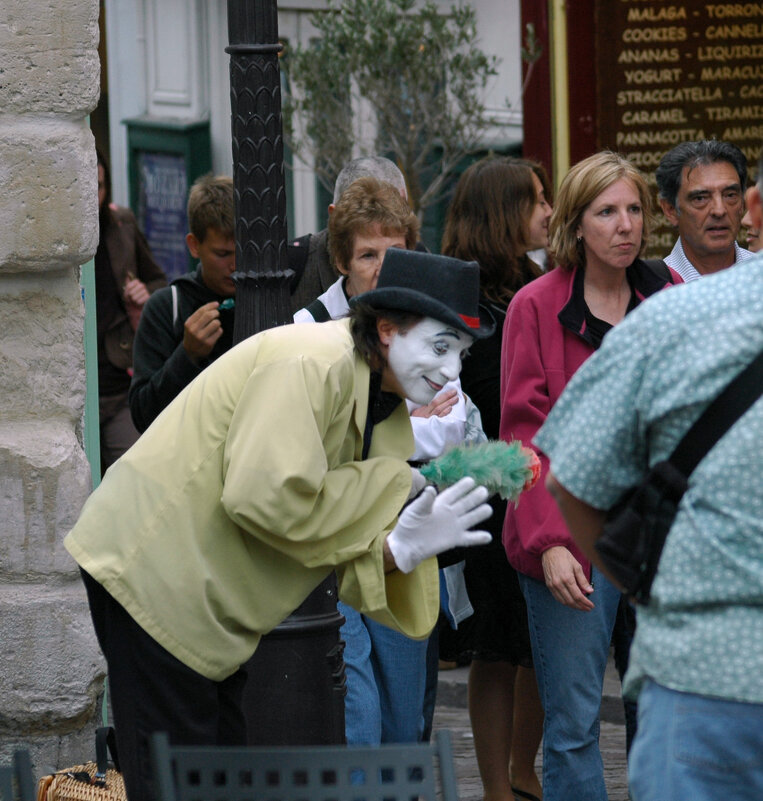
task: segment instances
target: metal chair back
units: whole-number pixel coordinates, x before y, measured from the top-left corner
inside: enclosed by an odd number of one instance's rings
[[[368,746],[302,746],[270,747],[172,746],[164,733],[153,734],[151,745],[157,801],[459,801],[449,731],[437,731],[433,743]]]

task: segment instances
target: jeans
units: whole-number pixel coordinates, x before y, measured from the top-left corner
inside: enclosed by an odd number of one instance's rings
[[[340,629],[340,635],[346,644],[344,654],[347,682],[347,695],[345,701],[345,729],[347,744],[369,744],[411,742],[420,742],[424,727],[423,707],[425,696],[427,640],[414,640],[365,616],[339,601],[338,609],[347,620]]]
[[[672,690],[647,679],[638,697],[638,731],[632,747],[629,763],[629,783],[633,801],[718,801],[759,801],[763,796],[763,704],[735,702]]]
[[[599,717],[604,675],[620,592],[594,567],[592,578],[594,591],[589,597],[596,607],[588,612],[572,609],[555,600],[545,583],[518,573],[521,588],[526,600],[534,664],[542,704],[545,712],[543,742],[543,801],[606,801],[607,796],[599,747]]]

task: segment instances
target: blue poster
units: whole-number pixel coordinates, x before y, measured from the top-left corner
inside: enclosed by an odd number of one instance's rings
[[[185,161],[181,155],[149,152],[140,152],[138,156],[139,195],[138,200],[138,220],[154,256],[164,271],[169,281],[188,272],[189,260],[185,239],[188,229],[186,202],[188,184]]]

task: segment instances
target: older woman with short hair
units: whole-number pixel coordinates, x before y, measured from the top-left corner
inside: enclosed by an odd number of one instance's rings
[[[340,277],[324,294],[294,314],[294,322],[323,322],[346,315],[349,310],[349,298],[374,288],[387,247],[413,249],[418,241],[420,222],[397,188],[368,175],[352,183],[342,194],[330,214],[328,228],[328,247],[331,260]]]
[[[648,263],[640,258],[649,234],[651,203],[646,180],[632,164],[613,152],[601,152],[575,164],[561,184],[550,223],[550,250],[558,266],[517,292],[509,308],[503,331],[501,393],[501,437],[530,443],[573,373],[599,346],[605,333],[646,297],[682,280],[662,263]],[[607,797],[598,740],[602,684],[620,593],[585,557],[573,541],[559,511],[542,481],[515,506],[508,506],[502,535],[509,561],[516,568],[527,606],[535,669],[545,713],[543,745],[543,791],[545,801],[605,801]],[[540,453],[544,473],[548,468],[547,458]]]
[[[421,740],[428,725],[425,709],[427,641],[409,638],[340,602],[339,610],[346,619],[340,631],[345,644],[344,656],[346,669],[345,731],[348,744],[378,744],[384,742],[415,742]],[[354,182],[342,193],[330,215],[328,227],[329,253],[341,277],[320,297],[294,315],[295,323],[322,322],[343,317],[358,296],[376,288],[381,265],[388,250],[415,248],[420,224],[397,187],[372,177],[363,177]],[[448,446],[461,443],[465,437],[468,423],[466,402],[455,377],[439,389],[435,397],[423,405],[410,398],[407,403],[411,416],[415,444],[414,461],[424,461],[438,455]],[[427,263],[426,254],[416,254],[420,259]]]

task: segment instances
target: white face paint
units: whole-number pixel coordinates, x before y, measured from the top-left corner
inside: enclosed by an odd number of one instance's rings
[[[405,333],[396,332],[389,343],[388,365],[405,397],[418,404],[427,405],[443,388],[444,384],[457,378],[460,372],[462,356],[475,339],[453,327],[432,318],[425,318]]]

